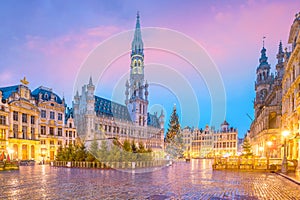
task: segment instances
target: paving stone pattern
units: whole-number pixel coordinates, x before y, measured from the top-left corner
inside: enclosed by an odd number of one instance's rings
[[[249,200],[256,199],[300,199],[300,186],[278,175],[271,173],[227,171],[213,171],[211,168],[211,161],[207,160],[193,160],[189,163],[182,162],[152,172],[142,173],[131,173],[114,170],[81,169],[57,168],[46,166],[29,166],[20,167],[20,171],[12,171],[0,172],[0,199],[102,199],[145,199],[152,200],[175,199],[208,199],[212,200],[229,199]]]

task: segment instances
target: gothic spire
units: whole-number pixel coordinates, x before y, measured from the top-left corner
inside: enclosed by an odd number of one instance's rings
[[[282,47],[282,43],[280,40],[279,47],[277,55],[278,63],[282,63],[284,58],[284,53]]]
[[[140,19],[139,12],[137,12],[136,23],[135,31],[134,36],[134,38],[132,42],[132,55],[137,54],[143,54],[143,44],[141,32],[140,23]]]
[[[259,60],[260,65],[258,66],[260,67],[264,66],[268,66],[269,64],[267,60],[268,60],[268,57],[266,55],[266,50],[263,44],[263,47],[261,51],[261,56]]]
[[[93,85],[92,78],[92,76],[90,76],[89,83],[89,85]]]

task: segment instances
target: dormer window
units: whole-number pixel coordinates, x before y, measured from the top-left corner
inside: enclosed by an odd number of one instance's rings
[[[46,99],[48,99],[48,94],[45,94],[44,97]]]

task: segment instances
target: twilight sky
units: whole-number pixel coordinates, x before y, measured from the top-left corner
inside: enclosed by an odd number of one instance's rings
[[[279,41],[286,47],[290,27],[296,13],[300,11],[300,1],[267,1],[252,0],[246,1],[178,1],[174,0],[158,1],[64,1],[46,1],[2,1],[0,8],[0,70],[0,87],[18,84],[20,79],[26,76],[30,83],[29,86],[32,90],[41,85],[51,88],[60,96],[64,95],[69,106],[73,98],[73,91],[77,90],[81,91],[80,87],[75,84],[80,70],[90,53],[103,42],[109,40],[116,34],[133,29],[135,25],[136,12],[140,11],[142,27],[158,27],[178,32],[188,37],[205,50],[218,69],[224,85],[226,96],[226,120],[234,127],[238,128],[240,138],[249,128],[251,121],[247,116],[247,112],[253,119],[253,106],[255,73],[262,46],[262,37],[266,36],[265,45],[273,73]],[[189,61],[171,52],[151,48],[147,49],[147,34],[145,30],[145,58],[146,78],[150,84],[149,110],[152,112],[164,109],[168,118],[175,102],[180,113],[182,126],[203,127],[210,122],[212,106],[210,92],[203,76],[194,72],[193,67]],[[130,63],[130,42],[128,42],[128,52],[119,56],[107,67],[102,77],[96,77],[93,70],[86,78],[87,83],[90,74],[97,85],[96,94],[108,98],[119,96],[113,99],[123,104],[125,87],[121,84],[128,74]],[[164,42],[167,38],[157,38],[157,43]],[[193,102],[190,98],[196,99],[197,108],[193,107]],[[220,124],[211,124],[218,128]],[[157,80],[163,81],[158,85]],[[194,53],[192,48],[190,54]]]

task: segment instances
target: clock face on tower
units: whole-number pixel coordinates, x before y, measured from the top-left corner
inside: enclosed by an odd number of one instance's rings
[[[142,74],[143,72],[142,68],[143,66],[141,61],[139,60],[134,60],[132,63],[132,74]]]

